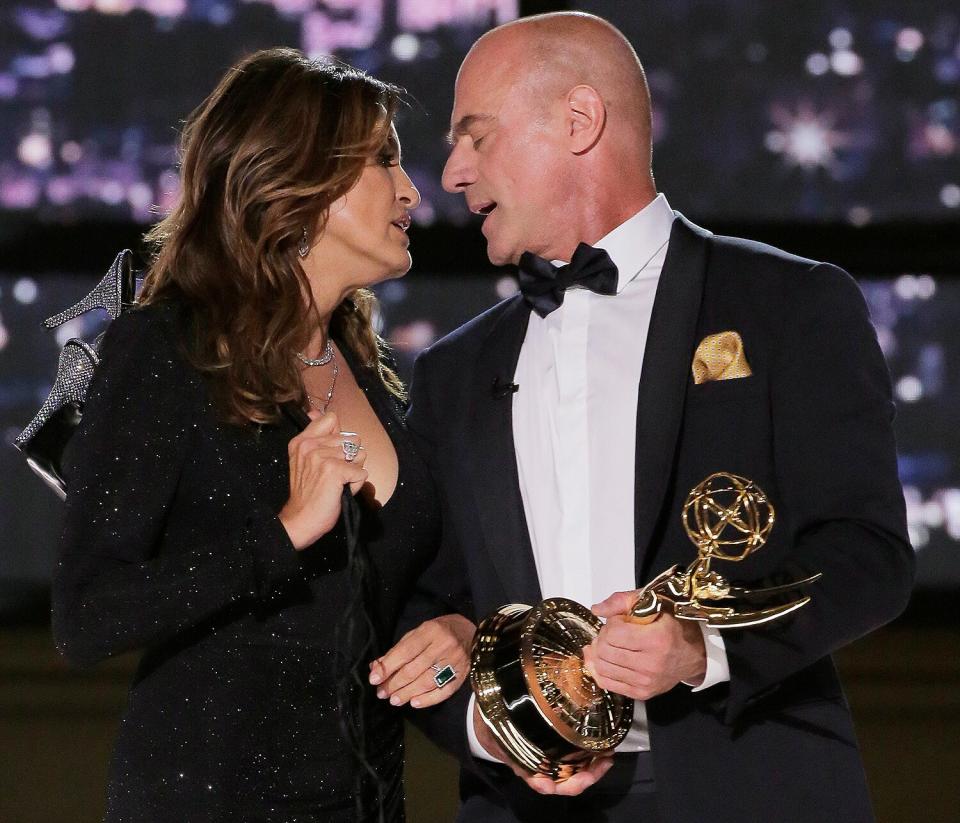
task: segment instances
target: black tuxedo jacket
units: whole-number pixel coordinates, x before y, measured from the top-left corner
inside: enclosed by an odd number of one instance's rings
[[[689,490],[714,471],[732,472],[756,481],[776,506],[777,522],[765,547],[740,564],[718,564],[735,581],[776,582],[822,572],[811,603],[780,623],[724,633],[731,681],[697,693],[682,685],[646,703],[662,819],[683,823],[734,821],[866,821],[872,816],[851,719],[829,654],[895,617],[905,606],[911,589],[914,557],[906,536],[904,504],[896,466],[889,379],[861,293],[852,279],[836,267],[804,260],[754,242],[714,236],[677,215],[655,299],[642,366],[636,431],[636,580],[623,581],[626,590],[674,564],[688,564],[696,554],[681,525],[680,511]],[[519,488],[512,428],[512,381],[530,312],[519,295],[499,304],[423,352],[416,365],[408,423],[431,465],[443,500],[443,546],[409,610],[409,623],[448,608],[478,619],[507,602],[535,603],[541,598]],[[415,716],[430,736],[459,756],[466,769],[461,785],[466,811],[477,793],[509,805],[519,819],[535,819],[547,811],[505,768],[482,766],[468,754],[465,729],[466,688],[442,705]],[[694,385],[691,366],[696,346],[706,335],[728,330],[739,332],[753,376]]]

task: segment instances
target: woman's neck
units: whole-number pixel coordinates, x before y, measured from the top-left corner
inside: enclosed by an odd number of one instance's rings
[[[313,332],[305,348],[301,353],[308,359],[316,359],[320,357],[325,348],[329,335],[329,330],[331,314],[327,314],[321,316],[317,329]]]

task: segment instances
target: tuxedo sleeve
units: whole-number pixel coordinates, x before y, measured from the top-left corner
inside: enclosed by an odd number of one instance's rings
[[[434,559],[418,580],[415,590],[406,604],[398,624],[397,639],[423,622],[441,615],[456,612],[476,621],[461,549],[449,525],[451,521],[447,515],[449,490],[441,481],[434,459],[441,444],[442,422],[437,408],[443,390],[433,384],[428,350],[416,360],[411,388],[411,402],[407,414],[407,424],[417,449],[428,465],[435,480],[443,511],[441,540]],[[470,694],[469,685],[464,682],[456,693],[442,703],[423,709],[410,709],[408,716],[433,742],[456,757],[465,765],[472,766],[465,722]]]
[[[898,477],[892,422],[894,413],[889,377],[860,289],[844,271],[821,263],[796,280],[796,290],[783,317],[783,336],[770,368],[775,476],[792,545],[786,574],[804,576],[821,571],[823,578],[808,588],[812,601],[785,620],[743,631],[727,632],[725,639],[731,677],[726,719],[732,723],[753,704],[779,688],[789,678],[839,648],[892,620],[904,609],[911,593],[915,560],[907,537],[904,499]]]

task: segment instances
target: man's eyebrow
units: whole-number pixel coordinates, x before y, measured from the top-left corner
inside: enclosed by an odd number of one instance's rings
[[[491,122],[496,120],[495,115],[471,114],[463,117],[451,128],[446,137],[447,142],[452,145],[458,137],[469,132],[472,127],[478,124]]]

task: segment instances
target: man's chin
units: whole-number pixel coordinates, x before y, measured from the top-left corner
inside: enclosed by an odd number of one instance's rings
[[[507,249],[498,247],[493,243],[488,240],[487,249],[488,260],[495,266],[504,266],[518,264],[520,253]]]

